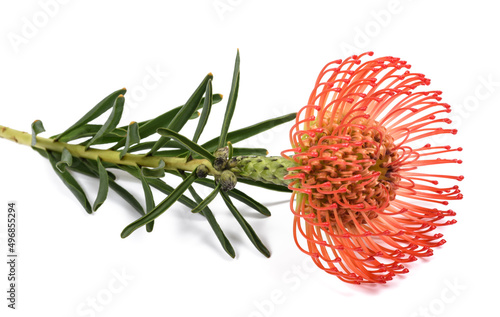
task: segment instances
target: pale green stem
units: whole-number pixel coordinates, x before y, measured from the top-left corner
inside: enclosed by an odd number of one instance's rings
[[[44,149],[52,151],[61,152],[65,147],[74,157],[95,160],[99,157],[102,161],[122,165],[142,166],[156,168],[162,159],[165,163],[165,169],[170,170],[175,170],[194,171],[201,163],[209,168],[209,175],[220,175],[220,172],[216,171],[208,160],[204,159],[200,159],[186,160],[188,158],[147,156],[143,154],[127,154],[122,158],[120,158],[120,151],[97,149],[90,148],[85,151],[85,146],[75,144],[71,144],[37,136],[35,147],[40,149]],[[31,146],[32,138],[31,134],[13,129],[0,125],[0,137],[24,145]]]

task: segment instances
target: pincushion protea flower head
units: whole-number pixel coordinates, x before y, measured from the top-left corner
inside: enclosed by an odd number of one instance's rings
[[[293,149],[282,152],[284,156],[294,161],[296,166],[289,168],[289,188],[293,190],[291,208],[294,214],[294,237],[299,248],[311,257],[318,267],[348,283],[384,283],[396,275],[409,272],[404,263],[434,254],[432,249],[445,243],[441,233],[432,233],[437,227],[456,223],[446,218],[456,213],[443,208],[451,200],[462,199],[458,186],[438,186],[438,179],[462,180],[463,176],[444,175],[424,172],[426,168],[441,164],[461,164],[460,160],[436,157],[463,149],[446,146],[432,146],[426,139],[439,134],[456,134],[457,130],[440,127],[451,122],[445,115],[450,112],[450,105],[441,102],[440,91],[416,91],[431,82],[422,74],[410,72],[410,65],[396,57],[385,57],[363,60],[374,53],[368,53],[329,63],[321,71],[307,105],[300,110],[289,135]]]

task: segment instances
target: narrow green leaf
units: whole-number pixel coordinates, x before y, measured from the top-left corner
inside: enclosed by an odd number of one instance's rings
[[[37,134],[38,134],[45,131],[42,121],[38,120],[36,120],[32,123],[31,127],[32,131],[32,137],[31,146],[34,147],[36,143],[36,138]]]
[[[56,164],[56,166],[60,172],[64,172],[66,166],[71,166],[73,161],[73,157],[69,151],[65,148],[64,147],[61,154],[61,158]]]
[[[153,119],[147,121],[139,122],[139,134],[143,139],[155,133],[157,129],[163,127],[167,127],[175,116],[176,116],[183,106],[180,106],[168,111],[161,115]],[[222,94],[213,94],[212,97],[212,105],[217,103],[222,100]],[[116,150],[120,148],[125,145],[125,140],[121,140],[115,145],[110,149]],[[202,98],[196,109],[197,110],[203,107],[205,98]],[[194,112],[193,113],[190,118],[192,119],[198,117],[198,113]],[[152,146],[148,148],[149,150]]]
[[[115,100],[112,111],[110,115],[107,120],[101,128],[92,138],[92,139],[87,142],[85,149],[88,149],[90,145],[91,145],[102,137],[106,134],[115,129],[119,122],[121,118],[122,113],[125,100],[123,95],[119,95]]]
[[[87,212],[87,213],[92,214],[92,208],[88,200],[84,191],[72,175],[66,170],[62,173],[56,166],[57,162],[56,158],[51,151],[46,151],[48,158],[54,170],[59,177],[81,204]]]
[[[86,124],[75,129],[69,133],[59,139],[58,141],[63,142],[68,142],[79,139],[87,137],[92,137],[101,129],[102,125],[98,124]],[[101,144],[106,143],[117,142],[121,140],[126,137],[127,131],[126,129],[117,128],[102,137],[99,141],[93,144]],[[51,137],[54,138],[55,136]],[[86,142],[83,143],[86,144]]]
[[[136,145],[129,148],[128,153],[131,153],[140,151],[144,150],[148,150],[152,148],[156,142],[154,141],[149,141],[141,143],[140,143]],[[187,151],[187,149],[183,148],[183,145],[174,140],[171,140],[164,144],[162,148],[172,148],[181,149],[181,148],[185,151]],[[155,155],[158,153],[157,151]]]
[[[215,157],[208,151],[202,147],[190,140],[184,136],[179,134],[175,131],[165,128],[160,128],[157,132],[161,135],[167,138],[172,138],[181,144],[190,151],[196,153],[201,156],[207,159],[212,163]]]
[[[140,215],[144,215],[145,212],[142,206],[133,195],[124,188],[115,182],[116,177],[113,173],[109,172],[108,173],[109,187],[117,193],[121,197],[133,207]],[[92,164],[96,164],[95,161],[91,161],[87,160],[83,160],[76,158],[75,162],[70,168],[75,171],[95,178],[99,178],[98,170],[97,166],[93,166]]]
[[[169,196],[174,190],[174,188],[167,184],[163,180],[156,178],[146,178],[146,182],[163,193]],[[140,169],[131,166],[127,166],[121,165],[120,166],[116,165],[115,167],[124,171],[128,173],[134,177],[140,180],[141,176],[140,175]],[[192,200],[188,196],[183,195],[177,200],[181,203],[185,205],[190,209],[195,208],[197,204]]]
[[[217,222],[211,210],[207,206],[199,213],[206,217],[208,222],[215,234],[221,245],[228,255],[233,258],[235,257],[235,253],[234,249]],[[200,204],[203,200],[197,193],[193,186],[189,186],[189,190],[191,194],[197,203]],[[185,179],[185,173],[181,173],[180,176]],[[214,187],[216,187],[213,181]]]
[[[97,210],[103,203],[106,200],[109,186],[108,172],[107,171],[104,167],[99,157],[97,158],[97,162],[99,177],[99,186],[98,193],[93,206],[94,211],[98,211]]]
[[[264,148],[238,148],[234,147],[233,150],[233,156],[247,156],[252,155],[261,156],[265,156],[269,154],[269,152]]]
[[[270,252],[266,247],[261,241],[253,229],[243,217],[239,212],[232,202],[230,198],[226,192],[220,191],[221,195],[223,198],[227,206],[233,215],[240,225],[247,236],[255,247],[266,257],[270,257]]]
[[[220,184],[218,184],[214,190],[204,199],[200,202],[196,208],[192,209],[192,213],[198,213],[208,206],[211,201],[216,197],[220,190]]]
[[[127,130],[127,134],[124,148],[123,149],[120,154],[120,159],[122,159],[128,151],[130,146],[133,144],[140,143],[139,127],[137,122],[131,122],[128,127]]]
[[[234,144],[240,141],[248,138],[270,129],[274,127],[284,123],[295,119],[297,113],[293,113],[268,120],[237,130],[228,133],[226,141],[230,141]],[[214,151],[220,143],[221,137],[217,137],[201,145],[205,148],[210,151]]]
[[[98,117],[112,107],[115,103],[117,97],[126,93],[126,89],[124,88],[112,93],[105,98],[89,111],[85,115],[69,128],[62,133],[55,137],[55,140],[58,140],[72,131]]]
[[[146,214],[142,206],[137,199],[124,188],[118,184],[114,181],[110,180],[109,187],[113,190],[127,202],[141,215],[142,215]]]
[[[292,191],[286,186],[279,185],[266,183],[253,181],[248,179],[238,178],[238,182],[243,183],[254,186],[259,187],[266,189],[275,191],[291,193]]]
[[[225,146],[229,127],[235,108],[238,95],[240,75],[240,60],[239,51],[238,49],[235,63],[232,82],[230,93],[222,126],[220,137],[217,148],[221,148]]]
[[[165,162],[162,160],[160,160],[159,164],[160,165],[155,168],[147,168],[143,167],[141,168],[141,172],[144,177],[151,178],[161,178],[165,176]]]
[[[150,187],[144,175],[142,169],[139,173],[145,197],[146,205],[146,213],[150,212],[154,209],[155,205],[154,198]],[[146,224],[146,228],[147,232],[151,232],[153,229],[154,225],[154,221],[152,221]]]
[[[259,212],[260,213],[265,216],[271,216],[269,209],[265,206],[252,198],[243,192],[235,188],[228,192],[229,196],[238,200]],[[198,178],[195,182],[208,187],[215,188],[214,182],[208,179],[204,178]]]
[[[227,142],[228,150],[228,159],[231,159],[233,157],[233,153],[234,153],[233,147],[231,142]]]
[[[193,183],[196,178],[196,173],[191,173],[190,176],[185,179],[174,191],[155,207],[152,211],[125,227],[121,234],[121,238],[125,238],[137,229],[146,224],[152,221],[158,217],[163,213],[174,203],[178,200],[189,186]]]
[[[205,94],[205,100],[203,108],[201,117],[200,118],[192,140],[194,143],[198,143],[199,138],[201,135],[208,120],[209,115],[210,115],[212,104],[212,80],[210,79],[207,84]]]
[[[206,89],[207,82],[213,78],[213,74],[209,73],[194,92],[186,103],[178,112],[169,124],[167,128],[173,131],[178,132],[185,124],[189,119],[193,113],[196,109],[200,102]],[[147,155],[151,155],[163,146],[169,139],[168,137],[162,136],[153,147]]]

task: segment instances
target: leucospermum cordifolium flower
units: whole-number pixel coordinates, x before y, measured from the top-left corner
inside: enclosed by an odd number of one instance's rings
[[[457,185],[438,186],[440,180],[462,181],[463,176],[437,173],[430,168],[447,164],[460,164],[461,160],[440,157],[462,149],[428,143],[432,136],[443,134],[457,134],[456,130],[442,127],[452,122],[446,117],[451,107],[441,101],[441,91],[427,91],[420,89],[431,81],[422,74],[411,72],[409,63],[394,57],[368,58],[374,54],[369,52],[361,55],[331,62],[322,69],[307,104],[298,113],[295,123],[289,132],[292,149],[282,154],[295,163],[286,179],[292,180],[288,187],[294,191],[290,202],[294,217],[294,238],[300,249],[311,257],[318,267],[348,283],[384,283],[397,275],[409,272],[404,264],[433,254],[433,248],[445,243],[441,233],[433,233],[437,227],[449,225],[457,221],[448,219],[456,213],[445,208],[449,201],[463,199]]]
[[[105,98],[65,131],[48,138],[38,136],[45,130],[40,120],[33,121],[31,134],[0,125],[0,137],[29,146],[48,159],[55,172],[90,215],[106,201],[109,188],[117,193],[141,216],[123,229],[121,237],[127,237],[142,226],[149,232],[153,230],[155,220],[177,202],[204,216],[227,255],[235,258],[235,251],[219,225],[209,205],[217,195],[221,196],[227,207],[253,245],[267,258],[271,254],[232,201],[236,199],[265,216],[271,215],[268,208],[235,187],[240,182],[269,190],[291,193],[291,208],[294,214],[294,239],[301,250],[310,256],[321,269],[349,283],[384,283],[396,275],[407,272],[404,264],[417,258],[432,255],[432,248],[444,243],[440,234],[432,234],[435,228],[455,222],[444,218],[456,213],[441,208],[447,201],[462,198],[457,186],[439,187],[437,179],[460,180],[464,177],[421,172],[426,167],[461,161],[435,156],[461,150],[419,143],[433,135],[457,132],[439,126],[450,121],[445,117],[451,106],[440,102],[439,91],[420,92],[416,89],[430,83],[424,75],[408,72],[409,64],[397,58],[386,57],[363,61],[369,53],[329,63],[321,72],[307,105],[299,111],[234,130],[229,131],[237,100],[240,78],[240,57],[238,52],[224,118],[219,136],[203,143],[199,142],[213,106],[222,100],[222,95],[212,93],[213,74],[208,73],[184,105],[167,111],[156,118],[119,126],[124,104],[126,89],[117,90]],[[278,156],[267,156],[267,149],[232,147],[235,143],[292,120],[296,120],[290,131],[291,149]],[[139,181],[144,191],[143,203],[119,184],[118,170],[131,175]],[[79,173],[99,179],[95,202],[91,204],[84,189],[79,184],[73,173]],[[195,132],[189,137],[181,131],[188,120],[198,120]],[[167,195],[161,202],[155,203],[151,189],[156,189]],[[204,198],[199,195],[195,186],[210,187],[213,191]],[[104,124],[92,124],[93,120],[106,113],[110,113]],[[169,185],[170,179],[181,177],[180,185]]]

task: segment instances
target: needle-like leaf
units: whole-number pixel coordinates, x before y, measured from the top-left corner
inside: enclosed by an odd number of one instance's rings
[[[238,49],[236,58],[235,63],[231,88],[229,97],[223,122],[220,136],[217,148],[223,148],[226,144],[226,140],[229,128],[230,122],[232,118],[235,108],[238,95],[240,76],[240,60],[239,51]]]
[[[110,115],[105,123],[93,137],[85,144],[85,149],[88,149],[90,145],[97,141],[106,134],[115,129],[119,122],[120,121],[123,110],[125,100],[123,95],[119,95],[115,100],[112,111]]]
[[[124,188],[115,182],[116,176],[112,173],[108,172],[109,187],[113,190],[134,208],[141,216],[145,214],[145,212],[142,206],[133,195]],[[71,166],[71,169],[75,171],[95,178],[99,178],[99,174],[96,161],[83,160],[76,158],[76,163]]]
[[[235,188],[228,192],[229,196],[238,200],[242,202],[260,213],[265,216],[271,216],[269,209],[257,201],[238,189]],[[195,182],[208,187],[215,188],[214,182],[208,179],[204,178],[198,178]]]
[[[201,135],[208,120],[210,113],[213,101],[212,98],[212,80],[210,79],[207,84],[205,94],[205,98],[202,113],[200,118],[192,140],[194,143],[198,143],[199,138]]]
[[[185,124],[189,119],[199,104],[205,92],[208,81],[214,77],[210,72],[201,83],[183,107],[179,111],[172,120],[167,127],[169,129],[173,131],[178,132]],[[169,139],[168,137],[162,136],[156,143],[147,155],[152,155],[166,143]]]
[[[112,107],[115,103],[117,97],[126,93],[126,89],[124,88],[112,93],[106,97],[93,108],[88,112],[79,120],[69,128],[62,133],[55,137],[55,140],[59,140],[62,137],[81,126],[86,124],[94,119],[98,117]]]
[[[96,211],[103,204],[107,197],[108,192],[109,184],[108,172],[107,171],[103,165],[100,158],[98,156],[97,161],[97,162],[99,177],[99,186],[98,193],[93,206],[93,210]]]
[[[217,222],[212,212],[206,205],[200,213],[206,218],[208,222],[226,253],[233,258],[235,257],[235,253],[234,249]],[[197,193],[193,186],[189,186],[189,190],[191,194],[197,203],[200,204],[203,200]],[[180,173],[180,176],[184,179],[186,178],[185,173]],[[214,189],[216,186],[213,181],[209,181],[214,185]]]
[[[220,191],[221,195],[225,202],[227,206],[242,228],[247,236],[255,247],[264,255],[267,257],[270,257],[270,252],[262,242],[253,229],[243,217],[239,212],[232,202],[230,198],[226,192]]]
[[[126,138],[125,145],[120,154],[120,159],[122,159],[128,151],[131,145],[134,144],[139,143],[140,141],[139,126],[137,122],[131,122],[128,127],[127,130],[127,134]]]
[[[238,182],[243,183],[254,186],[259,187],[270,190],[282,192],[291,193],[292,191],[285,186],[267,183],[259,182],[252,180],[240,178],[239,177]]]
[[[267,120],[247,127],[230,132],[227,135],[226,141],[230,141],[234,144],[240,141],[248,138],[270,129],[284,123],[295,119],[297,113],[292,113],[287,115]],[[220,143],[221,137],[217,137],[201,145],[205,148],[210,151],[214,151]]]
[[[157,132],[161,135],[168,138],[172,138],[181,144],[190,151],[199,155],[207,159],[212,163],[215,157],[208,151],[202,147],[190,140],[186,137],[172,130],[164,128],[160,128]]]
[[[73,194],[81,204],[87,212],[87,213],[92,214],[92,208],[90,204],[82,187],[78,183],[72,175],[66,170],[62,172],[56,167],[57,161],[56,157],[51,152],[46,150],[46,154],[54,170],[58,176]]]
[[[140,179],[141,181],[145,197],[146,205],[146,213],[150,212],[154,209],[155,205],[154,198],[150,187],[144,175],[142,170],[139,170]],[[154,225],[154,221],[152,221],[146,224],[146,228],[147,232],[151,232],[153,229]]]
[[[172,204],[176,202],[187,189],[193,183],[196,178],[196,173],[191,173],[182,183],[177,186],[174,191],[155,207],[152,211],[148,213],[144,216],[133,222],[124,228],[121,234],[121,238],[125,238],[137,229],[146,224],[152,221],[158,217],[166,211]]]
[[[252,155],[261,156],[265,156],[270,153],[264,148],[240,148],[234,147],[233,150],[233,156],[247,156]]]
[[[215,197],[216,197],[220,190],[220,184],[218,184],[212,192],[195,207],[197,208],[192,209],[192,213],[198,213],[203,210],[206,206],[208,206],[210,202],[212,202]]]
[[[142,139],[146,138],[155,133],[157,129],[163,127],[167,127],[174,118],[182,108],[184,106],[180,106],[168,111],[157,117],[153,119],[141,122],[139,122],[139,133]],[[212,105],[218,103],[222,100],[222,94],[212,94]],[[126,140],[122,139],[115,145],[110,149],[115,150],[120,148],[125,145],[125,141]],[[203,107],[205,98],[202,98],[196,109],[197,110]],[[190,118],[191,119],[197,118],[199,116],[197,112],[193,112]],[[154,146],[152,145],[146,149],[150,149]],[[125,129],[128,127],[121,127]],[[151,142],[154,144],[155,142]]]

